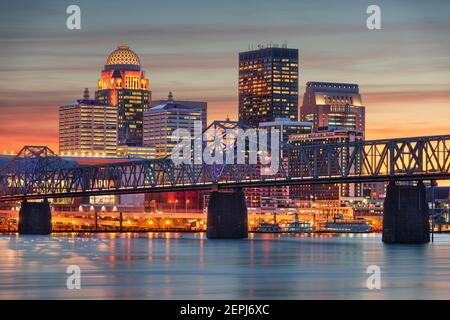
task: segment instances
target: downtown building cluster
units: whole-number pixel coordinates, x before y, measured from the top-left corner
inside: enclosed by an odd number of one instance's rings
[[[202,101],[175,100],[170,92],[167,99],[153,101],[148,79],[142,69],[139,56],[127,46],[119,46],[108,57],[97,84],[95,99],[91,100],[87,88],[82,98],[60,107],[59,152],[64,156],[92,158],[95,163],[95,157],[116,158],[160,158],[170,155],[174,144],[172,137],[173,131],[181,128],[186,129],[193,134],[195,121],[201,121],[204,130],[207,126],[207,103]],[[299,109],[299,50],[274,45],[240,53],[239,58],[238,100],[239,122],[248,127],[269,129],[274,127],[280,130],[282,142],[294,145],[321,144],[353,141],[365,138],[365,111],[358,85],[349,83],[306,82],[302,105]],[[269,209],[295,206],[295,202],[308,200],[327,201],[338,206],[343,202],[363,198],[364,186],[356,184],[340,184],[336,185],[313,185],[288,187],[252,188],[246,190],[246,201],[249,208]],[[139,199],[135,196],[99,197],[84,200],[85,204],[134,205],[141,203],[147,207],[175,208],[177,204],[182,207],[188,204],[194,209],[201,209],[207,201],[201,191],[163,194],[149,194]],[[292,172],[300,174],[302,169],[294,166]],[[366,192],[372,196],[372,185]],[[383,189],[376,185],[378,191]]]
[[[179,127],[193,131],[194,121],[200,121],[206,127],[207,103],[203,101],[175,101],[171,92],[166,100],[152,101],[152,95],[149,86],[149,81],[142,68],[139,56],[127,46],[121,45],[108,56],[98,81],[94,99],[90,99],[89,90],[85,89],[82,99],[77,99],[59,108],[59,154],[66,157],[71,157],[80,163],[105,163],[125,158],[160,158],[170,155],[172,143],[172,132]],[[127,207],[131,210],[158,202],[166,204],[172,202],[199,204],[199,195],[195,192],[184,192],[179,194],[173,193],[144,195],[101,196],[78,199],[57,200],[69,206],[80,207],[100,206],[105,210],[116,210],[119,205],[125,212]]]
[[[363,105],[358,85],[350,83],[312,82],[306,83],[302,106],[298,106],[299,76],[299,55],[297,49],[270,45],[239,54],[239,121],[251,127],[269,128],[274,127],[281,131],[283,141],[295,146],[316,144],[341,143],[362,140],[365,136],[365,106]],[[325,202],[329,205],[338,206],[344,203],[362,200],[365,195],[379,197],[384,191],[384,187],[356,184],[318,185],[248,189],[246,193],[248,206],[259,208],[275,208],[295,206],[295,202],[312,200]],[[293,174],[300,176],[303,169],[294,164],[290,165]],[[341,161],[347,161],[348,154],[341,154]],[[361,166],[360,160],[356,166]],[[295,153],[291,159],[295,159]],[[355,166],[354,170],[360,170]]]

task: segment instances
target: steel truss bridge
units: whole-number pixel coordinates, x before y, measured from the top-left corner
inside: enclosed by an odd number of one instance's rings
[[[332,144],[322,144],[297,146],[283,145],[279,169],[276,174],[266,175],[261,174],[261,164],[174,164],[170,158],[158,159],[133,159],[104,164],[81,165],[69,158],[59,156],[45,146],[26,146],[0,171],[0,202],[16,201],[27,199],[60,198],[68,197],[192,190],[222,189],[244,187],[266,187],[282,185],[357,183],[385,181],[405,181],[450,179],[450,135],[390,139]],[[228,122],[214,122],[209,128],[223,133],[225,129],[237,129],[240,123],[227,121]]]

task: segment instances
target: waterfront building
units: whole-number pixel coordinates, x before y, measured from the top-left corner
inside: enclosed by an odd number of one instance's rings
[[[185,129],[189,131],[191,137],[194,136],[195,121],[203,122],[203,110],[199,107],[190,106],[178,103],[169,100],[161,104],[155,106],[148,110],[144,114],[144,145],[155,149],[157,157],[162,157],[169,156],[177,143],[177,141],[172,141],[172,133],[177,129]]]
[[[61,154],[78,156],[116,156],[117,150],[117,135],[118,119],[116,107],[93,100],[85,99],[80,99],[72,102],[59,108],[59,151]],[[85,91],[84,98],[89,97]]]
[[[281,47],[275,46],[261,47],[257,50],[248,51],[239,53],[239,121],[242,123],[251,127],[258,127],[259,123],[273,121],[277,118],[287,118],[295,121],[298,120],[298,74],[299,66],[298,49],[290,49],[284,45]]]
[[[362,188],[361,184],[353,184],[343,183],[341,184],[317,184],[292,186],[290,189],[291,198],[297,200],[306,200],[329,201],[335,205],[348,201],[362,198]],[[295,146],[316,145],[340,143],[348,143],[364,139],[362,132],[336,128],[325,128],[322,130],[307,134],[291,135],[289,139],[289,143]],[[298,162],[293,161],[290,165],[290,171],[293,176],[301,176],[307,174],[307,169],[299,165]],[[349,161],[350,153],[350,149],[345,150],[339,156],[339,161],[344,164]],[[352,171],[356,172],[360,172],[362,164],[362,159],[357,158]],[[292,150],[291,157],[295,159],[298,155],[296,150]],[[305,156],[313,157],[312,150],[310,154]]]
[[[300,119],[303,121],[308,121],[313,123],[313,130],[316,131],[323,127],[336,127],[361,132],[364,136],[365,130],[365,107],[363,106],[361,96],[359,92],[359,87],[357,84],[341,83],[319,82],[307,82],[306,89],[303,98],[303,104],[300,110]]]
[[[108,56],[107,61],[101,73],[101,77],[98,81],[98,89],[96,93],[96,99],[104,103],[109,104],[117,108],[118,116],[118,145],[143,146],[143,113],[148,109],[151,99],[151,93],[149,90],[149,81],[141,68],[139,56],[127,46],[121,45]]]

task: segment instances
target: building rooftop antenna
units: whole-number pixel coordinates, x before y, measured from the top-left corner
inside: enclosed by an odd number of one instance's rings
[[[89,90],[88,88],[85,88],[83,94],[83,100],[89,100],[90,97]]]

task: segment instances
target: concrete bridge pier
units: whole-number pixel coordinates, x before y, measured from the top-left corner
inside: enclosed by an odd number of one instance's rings
[[[207,215],[207,230],[206,234],[209,239],[233,239],[248,238],[248,221],[247,210],[245,202],[245,196],[243,191],[241,188],[231,192],[224,192],[214,191],[210,193],[210,197]]]
[[[382,241],[386,243],[395,243],[414,244],[427,243],[430,241],[429,210],[426,198],[426,190],[423,183],[419,182],[417,186],[402,186],[398,185],[392,180],[388,187],[384,207]]]
[[[22,202],[19,214],[19,221],[18,228],[19,234],[32,234],[47,235],[52,232],[52,218],[50,205],[46,198],[43,202],[27,202],[26,200]]]

